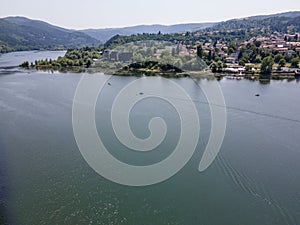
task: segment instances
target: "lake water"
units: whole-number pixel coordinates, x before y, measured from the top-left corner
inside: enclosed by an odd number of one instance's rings
[[[97,174],[83,158],[75,141],[72,124],[72,103],[80,79],[87,74],[59,73],[28,71],[14,67],[25,60],[39,58],[55,58],[65,52],[23,52],[0,55],[0,194],[1,213],[10,224],[22,225],[63,224],[117,224],[134,224],[225,225],[249,225],[258,224],[269,225],[300,224],[300,85],[298,81],[271,81],[267,83],[245,80],[193,80],[189,78],[171,79],[186,90],[195,104],[198,111],[201,125],[199,143],[192,158],[176,175],[161,183],[143,187],[124,186],[110,181]],[[139,78],[133,77],[114,77],[109,81],[111,85],[104,88],[97,102],[95,118],[98,132],[104,143],[115,157],[130,164],[141,165],[154,163],[167,157],[172,151],[180,134],[180,119],[170,104],[154,98],[139,102],[131,112],[130,123],[133,132],[143,139],[150,135],[146,125],[152,117],[157,116],[164,118],[169,131],[161,148],[146,155],[138,154],[127,149],[120,143],[114,134],[110,120],[110,111],[113,99],[124,86]],[[207,101],[197,82],[205,85],[217,81],[223,92],[226,103],[227,115],[227,128],[223,144],[216,159],[210,167],[202,173],[198,173],[198,166],[208,139],[211,127],[211,115]],[[92,76],[106,76],[98,73]]]

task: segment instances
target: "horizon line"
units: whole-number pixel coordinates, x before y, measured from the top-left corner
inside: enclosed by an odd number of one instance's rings
[[[132,27],[143,26],[156,26],[154,25],[161,26],[171,26],[185,24],[194,24],[215,23],[219,23],[237,19],[242,19],[259,16],[270,16],[285,13],[291,13],[300,12],[300,10],[291,10],[289,11],[281,11],[273,13],[267,14],[256,14],[239,17],[235,17],[227,18],[219,20],[211,21],[191,22],[185,22],[165,23],[140,23],[136,24],[115,26],[105,27],[97,27],[77,28],[70,28],[55,24],[50,21],[38,18],[34,18],[24,15],[9,15],[2,17],[0,17],[0,19],[3,19],[11,17],[19,17],[26,18],[30,20],[41,21],[49,24],[55,26],[66,29],[79,31],[82,30],[89,30],[110,29],[119,29]]]

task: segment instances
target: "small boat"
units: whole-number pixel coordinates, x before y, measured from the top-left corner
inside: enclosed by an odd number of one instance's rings
[[[300,69],[296,69],[295,72],[295,77],[300,77]]]

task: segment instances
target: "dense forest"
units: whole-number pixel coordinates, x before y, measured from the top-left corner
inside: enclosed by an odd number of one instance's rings
[[[300,31],[300,16],[295,17],[274,17],[262,19],[250,19],[232,20],[225,22],[223,22],[209,28],[192,32],[187,32],[184,34],[179,33],[175,34],[164,34],[160,33],[156,34],[150,34],[146,33],[128,36],[116,35],[109,40],[105,43],[105,47],[111,47],[115,45],[121,45],[130,42],[145,40],[149,40],[168,41],[172,42],[175,41],[181,41],[186,44],[194,44],[198,41],[203,42],[214,42],[219,40],[228,41],[226,42],[235,41],[241,41],[248,40],[253,37],[260,35],[264,36],[268,36],[276,32],[284,33],[288,33],[292,34]]]
[[[249,35],[264,35],[276,32],[285,33],[291,33],[295,32],[300,31],[300,15],[296,17],[273,17],[262,19],[250,19],[246,18],[237,20],[237,19],[224,22],[217,24],[214,26],[205,29],[205,31],[210,32],[219,32],[225,34],[229,31],[234,32],[238,35],[244,36],[244,38],[249,38]]]
[[[95,46],[99,45],[99,41],[91,37],[86,34],[76,31],[69,30],[54,26],[41,21],[30,20],[26,18],[22,17],[7,17],[9,18],[0,19],[0,52],[5,52],[25,50],[46,50],[44,49],[54,50],[72,48],[79,48],[85,46]]]

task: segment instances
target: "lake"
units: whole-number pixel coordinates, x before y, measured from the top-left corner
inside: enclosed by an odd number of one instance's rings
[[[92,169],[83,157],[75,139],[72,124],[72,106],[77,87],[82,77],[87,76],[107,77],[103,74],[63,73],[20,69],[16,66],[26,60],[32,61],[43,58],[56,58],[65,52],[17,52],[0,55],[0,197],[1,213],[9,224],[23,225],[62,224],[101,224],[106,225],[133,224],[228,225],[251,225],[255,224],[292,225],[300,224],[300,83],[296,80],[272,80],[266,83],[247,80],[216,80],[181,78],[170,80],[180,86],[188,93],[198,112],[201,127],[198,143],[192,157],[180,171],[168,179],[156,184],[138,187],[122,185],[111,181],[101,176]],[[104,88],[99,96],[95,110],[95,118],[98,134],[113,156],[121,161],[137,166],[154,164],[168,157],[172,152],[180,136],[180,118],[174,107],[166,101],[154,97],[144,99],[136,104],[130,113],[129,122],[133,133],[141,139],[149,137],[148,122],[152,117],[162,117],[168,129],[165,139],[156,149],[145,154],[126,148],[115,135],[110,119],[113,101],[122,88],[141,78],[113,76]],[[200,173],[198,167],[209,138],[211,127],[211,113],[208,101],[198,84],[208,85],[213,83],[220,85],[226,102],[227,122],[225,137],[219,153],[211,165],[204,171]],[[139,95],[145,94],[141,88]],[[153,77],[158,81],[163,78]]]

